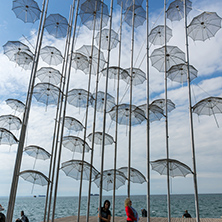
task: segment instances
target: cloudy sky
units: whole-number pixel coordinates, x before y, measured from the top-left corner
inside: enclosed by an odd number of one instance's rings
[[[221,170],[222,158],[221,137],[222,117],[219,113],[214,116],[198,116],[193,113],[194,127],[194,134],[199,193],[222,193],[222,177]],[[221,75],[222,67],[222,30],[218,30],[216,36],[204,41],[194,41],[189,37],[190,62],[198,71],[198,78],[192,81],[192,105],[203,99],[210,96],[222,97],[222,79]],[[170,158],[178,160],[186,164],[192,169],[192,153],[191,149],[188,104],[188,91],[186,83],[181,84],[168,80],[168,97],[176,104],[176,109],[169,113],[169,148]],[[4,101],[9,98],[19,99],[25,103],[30,74],[30,71],[24,69],[8,59],[4,54],[3,48],[0,47],[0,115],[16,114]],[[56,106],[46,106],[38,102],[33,98],[25,144],[25,146],[32,145],[40,146],[51,152],[54,121],[56,112]],[[26,24],[17,18],[11,9],[12,1],[5,1],[0,10],[0,27],[1,35],[0,42],[1,47],[8,41],[14,41],[18,40],[29,46],[32,51],[35,44],[38,22],[34,24]],[[0,167],[1,171],[0,188],[0,196],[9,196],[17,146],[0,145]],[[132,166],[146,175],[146,123],[144,123],[132,127]],[[151,160],[166,158],[165,131],[165,122],[163,118],[150,124],[151,149]],[[135,29],[134,66],[146,72],[146,58],[144,59],[146,52],[146,24]],[[164,97],[164,75],[150,65],[150,101]],[[193,1],[193,9],[188,15],[188,25],[195,16],[205,11],[216,12],[222,18],[222,12],[218,9],[222,8],[222,2],[218,0],[206,1]],[[126,126],[120,124],[118,130],[118,148],[117,167],[127,166],[128,138],[129,134]],[[121,61],[121,68],[130,68],[131,28],[124,22],[123,27]],[[168,44],[174,46],[178,46],[181,50],[185,51],[184,21],[174,22],[167,20],[167,24],[172,30],[173,35]],[[185,177],[176,177],[171,180],[171,193],[176,194],[194,193],[193,179],[191,175]],[[58,195],[78,195],[79,182],[67,176],[61,171],[59,175],[59,182]],[[150,3],[150,30],[158,25],[163,25],[163,1],[158,0]],[[167,194],[166,176],[162,176],[151,170],[151,194]],[[83,45],[90,45],[92,41],[92,32],[79,21],[75,51]],[[81,71],[72,69],[69,89],[80,88],[87,89],[88,76]],[[46,193],[46,187],[35,186],[32,194],[32,184],[27,182],[20,178],[17,194],[26,196]],[[57,0],[49,4],[49,14],[59,13],[68,18],[71,1],[61,1]],[[133,104],[142,106],[146,101],[146,81],[144,83],[133,88]],[[55,39],[45,31],[42,46],[54,46],[64,53],[65,39]],[[105,146],[105,156],[104,169],[113,169],[114,145]],[[84,122],[85,114],[84,109],[75,107],[68,104],[66,114]],[[129,103],[129,93],[126,82],[120,81],[120,98],[122,103]],[[33,169],[34,159],[24,152],[21,170]],[[61,162],[67,161],[73,158],[81,160],[81,155],[77,153],[73,154],[70,150],[63,148]],[[36,160],[35,169],[48,175],[49,160]],[[113,29],[119,33],[120,8],[115,2],[113,21]],[[100,145],[95,145],[94,160],[95,169],[100,170],[101,149]],[[146,194],[146,183],[141,185],[131,184],[131,194]],[[115,124],[107,114],[106,132],[114,137],[115,129]],[[111,51],[110,66],[118,66],[118,46]],[[93,114],[94,109],[90,106],[87,135],[92,132]],[[115,80],[109,80],[109,87],[108,92],[116,98],[116,84]],[[102,131],[102,113],[97,113],[96,131]],[[118,195],[127,195],[127,185],[116,190]],[[102,75],[99,82],[99,90],[104,91],[105,79]],[[88,182],[84,181],[83,186],[83,194],[87,195]],[[49,67],[49,65],[40,59],[38,70],[42,67]],[[95,92],[95,76],[92,77],[91,93]],[[99,193],[98,187],[92,184],[92,193]],[[90,153],[86,153],[85,157],[86,161],[90,162]],[[150,45],[150,55],[155,48],[161,47]],[[19,131],[13,131],[14,135],[19,138]],[[61,71],[62,65],[52,67]],[[104,195],[112,195],[112,192],[104,191]],[[83,138],[83,132],[79,132],[78,136]],[[104,50],[104,57],[107,58],[107,51]],[[36,1],[41,8],[41,0]],[[219,129],[215,121],[215,117],[219,125]],[[22,119],[22,114],[16,113]],[[65,130],[65,135],[69,134]],[[78,135],[73,131],[73,135]],[[90,141],[86,141],[91,145]]]

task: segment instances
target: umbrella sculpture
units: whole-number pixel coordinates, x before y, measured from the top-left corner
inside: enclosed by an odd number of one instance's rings
[[[65,117],[65,121],[64,125],[67,129],[71,131],[72,130],[77,131],[75,132],[81,131],[85,128],[84,127],[80,121],[72,117],[68,116]]]
[[[143,83],[146,79],[146,75],[141,69],[137,68],[133,68],[132,73],[132,84],[135,86]],[[130,75],[128,75],[128,77],[124,79],[123,80],[129,84],[131,79]],[[124,70],[128,72],[128,74],[130,74],[131,70],[132,69],[128,68]]]
[[[93,98],[91,93],[87,91],[84,89],[73,89],[68,92],[68,97],[67,99],[69,104],[74,106],[76,107],[80,107],[85,108],[87,106],[87,102],[88,94],[89,93],[89,104],[93,104],[92,103]]]
[[[123,9],[126,10],[127,10],[128,7],[132,6],[133,2],[133,0],[117,0],[117,5],[118,3],[121,7],[122,2],[123,4]],[[143,0],[134,0],[136,6],[141,6],[143,2]]]
[[[220,97],[209,97],[200,101],[193,106],[193,112],[199,115],[213,115],[217,125],[219,128],[219,125],[216,119],[215,113],[222,113],[222,98]]]
[[[109,29],[106,28],[101,31],[101,48],[105,50],[109,49],[108,48],[109,38]],[[119,38],[118,33],[117,33],[113,30],[111,30],[110,48],[110,50],[116,47],[119,41]],[[98,46],[99,44],[100,32],[98,32],[95,38],[97,43]]]
[[[103,189],[107,191],[113,190],[114,174],[114,169],[110,169],[112,170],[107,170],[103,171],[102,186]],[[125,184],[125,183],[127,179],[123,173],[117,170],[116,171],[116,185],[115,189],[117,189]],[[97,174],[93,182],[98,186],[96,187],[100,187],[100,180],[101,174]]]
[[[98,91],[97,94],[97,105],[96,110],[99,112],[103,112],[104,108],[105,93],[101,91]],[[107,96],[106,103],[106,109],[108,113],[115,105],[115,98],[111,95],[108,93],[105,95]],[[95,99],[93,99],[92,102],[93,108],[94,106],[95,101],[96,103]],[[95,98],[95,93],[93,93],[92,97]]]
[[[182,64],[175,65],[170,68],[167,73],[167,77],[173,81],[178,82],[182,84],[185,82],[187,82],[187,65],[184,63]],[[190,76],[190,81],[191,81],[197,77],[197,75],[198,71],[191,65],[189,66]]]
[[[41,12],[37,3],[33,0],[14,0],[13,3],[12,9],[16,16],[16,17],[20,19],[26,23],[33,23],[40,18],[40,14]]]
[[[100,58],[99,63],[99,70],[101,70],[103,69],[106,62],[105,59],[103,52],[99,50],[96,46],[95,47],[94,45],[92,50],[92,46],[88,45],[83,45],[82,47],[75,51],[82,54],[86,56],[89,62],[92,66],[92,69],[91,74],[97,75],[97,70],[98,58]],[[91,51],[93,50],[93,55],[91,55]]]
[[[152,171],[153,170],[157,171],[161,175],[167,175],[167,163],[168,161],[169,169],[169,175],[172,177],[180,176],[184,176],[184,177],[188,174],[193,173],[191,169],[188,166],[181,162],[177,160],[173,159],[158,159],[160,160],[152,161],[150,163],[152,167]]]
[[[221,27],[221,22],[222,18],[218,16],[216,12],[203,12],[203,13],[197,16],[192,20],[187,29],[188,33],[188,36],[192,38],[195,41],[199,40],[200,41],[204,41],[214,36],[216,33]]]
[[[120,76],[119,78],[122,79],[128,79],[129,77],[129,76],[128,72],[124,69],[120,67],[112,66],[111,65],[108,69],[108,78],[113,79],[118,79],[118,71]],[[104,75],[102,76],[106,76],[107,72],[107,68],[103,68],[105,69],[101,70],[101,73]]]
[[[182,0],[176,0],[172,2],[169,6],[167,10],[167,18],[171,20],[172,21],[180,21],[183,17],[184,19],[184,1]],[[186,10],[187,14],[192,10],[192,2],[188,0],[186,0],[186,4],[187,4]]]
[[[74,52],[72,58],[72,66],[73,68],[82,70],[83,72],[88,73],[89,69],[89,61],[87,57],[87,56],[84,55],[80,53]]]
[[[79,13],[81,20],[82,24],[84,24],[88,29],[93,30],[94,26],[94,15],[95,17],[95,30],[99,30],[100,28],[101,15],[103,18],[102,21],[102,28],[106,26],[108,22],[109,18],[108,6],[100,1],[98,0],[90,1],[92,0],[87,0],[81,5],[80,9],[80,13]],[[100,11],[103,6],[103,12]],[[102,13],[102,15],[100,14]]]
[[[43,148],[35,145],[30,145],[24,148],[24,152],[25,152],[30,156],[35,158],[36,159],[40,159],[44,160],[49,159],[51,155],[50,154],[50,153]]]
[[[33,95],[39,103],[40,102],[46,104],[46,108],[49,105],[56,105],[58,103],[58,99],[60,99],[60,95],[61,93],[60,89],[56,86],[53,85],[49,83],[39,83],[34,86]]]
[[[39,69],[36,73],[36,77],[42,82],[46,82],[50,83],[54,85],[58,85],[61,81],[61,77],[62,77],[61,73],[57,70],[51,67],[43,67]]]
[[[130,170],[130,181],[134,183],[139,183],[141,184],[147,181],[145,177],[140,171],[136,169],[131,167]],[[129,176],[128,175],[128,167],[122,167],[118,169],[120,172],[124,173],[125,177]]]
[[[95,132],[94,135],[95,140],[94,141],[96,144],[101,145],[102,143],[103,133],[101,132]],[[112,145],[114,142],[114,140],[112,136],[106,133],[105,134],[105,145]],[[92,141],[93,133],[91,133],[86,137],[91,141]]]
[[[0,129],[0,145],[3,144],[10,145],[10,146],[14,144],[17,144],[18,142],[17,138],[9,131],[7,129],[1,128]]]
[[[63,146],[73,152],[77,152],[81,153],[83,152],[83,148],[85,145],[85,152],[89,152],[90,150],[90,149],[89,145],[80,138],[75,136],[64,136],[62,142]]]
[[[20,112],[20,113],[24,112],[25,108],[25,104],[19,100],[15,99],[7,99],[6,102],[6,104],[10,106],[10,107],[16,111]]]
[[[151,122],[160,120],[164,115],[163,110],[163,109],[156,105],[152,104],[153,105],[149,105],[149,121]],[[141,109],[144,111],[145,115],[146,115],[147,106],[148,105],[144,104],[137,107]],[[147,119],[147,116],[146,117]]]
[[[161,108],[164,112],[165,114],[165,99],[156,99],[158,100],[154,100],[151,104],[151,105],[155,105]],[[174,109],[175,109],[175,104],[169,99],[167,99],[167,111],[170,112]]]
[[[159,25],[157,26],[151,30],[149,35],[148,38],[150,43],[154,45],[163,45],[165,42],[165,29],[163,25]],[[169,42],[170,38],[171,40],[172,34],[172,29],[170,29],[167,25],[166,28],[166,42]]]
[[[82,179],[85,180],[89,180],[90,176],[90,168],[92,168],[92,180],[94,180],[95,176],[99,174],[99,172],[91,165],[87,162],[85,161],[75,160],[71,160],[63,163],[61,168],[67,176],[71,177],[77,180],[80,180],[81,176],[82,167],[83,165],[83,175]]]
[[[142,6],[135,5],[134,8],[134,27],[136,28],[142,25],[143,25],[143,24],[146,19],[146,12],[142,7]],[[124,21],[130,26],[132,26],[133,7],[134,6],[131,6],[127,8],[125,14],[124,12],[125,17],[124,15]]]
[[[93,97],[92,97],[91,93],[87,91],[83,89],[73,89],[68,92],[68,97],[67,99],[69,104],[74,106],[76,107],[80,107],[85,108],[87,106],[87,102],[88,94],[89,93],[89,103],[92,104]]]
[[[68,28],[68,23],[67,19],[59,14],[50,14],[46,19],[45,23],[45,27],[49,34],[55,37],[56,38],[62,38],[66,37]]]
[[[16,61],[17,57],[20,53],[24,52],[33,57],[33,53],[30,50],[28,46],[19,41],[8,41],[7,43],[3,45],[4,53],[9,59],[11,61]]]
[[[20,52],[20,53],[15,55],[15,59],[14,61],[20,66],[26,70],[30,70],[32,67],[33,61],[33,57],[25,52]]]
[[[34,158],[35,158],[35,163],[34,161],[33,169],[35,168],[36,160],[39,159],[45,160],[50,158],[51,155],[43,148],[35,145],[30,145],[24,148],[24,152],[26,153],[30,156]]]
[[[11,130],[19,130],[21,127],[22,122],[21,122],[20,118],[16,117],[18,116],[10,115],[1,115],[0,118],[0,127],[3,128],[4,128],[10,131]]]
[[[112,120],[116,121],[116,117],[117,107],[118,107],[118,118],[117,122],[121,125],[129,125],[129,118],[130,110],[130,106],[129,104],[121,104],[119,105],[117,106],[117,105],[112,108],[109,112],[110,116]],[[146,119],[145,114],[143,110],[139,108],[134,105],[130,105],[133,106],[131,108],[132,112],[131,117],[131,123],[132,125],[136,125],[141,123]]]
[[[49,46],[45,46],[45,47],[41,49],[40,53],[42,60],[46,62],[47,64],[52,65],[57,65],[62,63],[63,59],[63,57],[61,53],[57,48]]]
[[[32,192],[33,192],[34,185],[37,184],[43,186],[47,185],[50,182],[48,178],[42,173],[38,171],[34,170],[27,170],[20,172],[19,175],[20,176],[25,180],[29,182],[33,183]]]
[[[166,54],[167,70],[165,71],[168,71],[171,66],[186,62],[185,61],[185,53],[182,51],[176,46],[166,46]],[[162,72],[164,72],[165,66],[165,46],[162,47],[157,49],[156,49],[152,52],[150,57],[152,65],[153,66],[159,71]]]

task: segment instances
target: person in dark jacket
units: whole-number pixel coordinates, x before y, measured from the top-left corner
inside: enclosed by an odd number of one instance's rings
[[[186,209],[185,212],[182,217],[182,218],[186,217],[184,218],[191,218],[191,216]]]
[[[109,209],[110,207],[110,202],[109,200],[105,200],[104,203],[103,208],[102,206],[100,213],[99,211],[98,217],[99,217],[101,222],[110,222],[111,218],[111,213]],[[100,210],[99,208],[98,210]]]

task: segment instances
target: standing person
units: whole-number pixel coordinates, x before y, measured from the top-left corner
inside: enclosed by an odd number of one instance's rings
[[[132,200],[131,202],[130,198],[126,198],[125,203],[125,209],[127,217],[127,221],[129,222],[133,222],[133,221],[137,222],[139,219],[138,214],[134,208],[132,206]]]
[[[105,200],[104,203],[103,207],[101,208],[101,212],[99,212],[98,216],[101,220],[101,222],[110,222],[111,218],[111,213],[109,209],[110,207],[110,202],[109,200]]]
[[[187,210],[185,210],[185,212],[182,217],[182,218],[186,217],[184,218],[192,218],[190,214],[189,214]]]

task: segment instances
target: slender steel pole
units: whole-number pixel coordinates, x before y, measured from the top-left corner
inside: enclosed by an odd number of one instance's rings
[[[57,196],[58,185],[59,175],[59,171],[61,156],[62,146],[62,142],[64,130],[65,118],[66,114],[67,98],[69,87],[70,77],[71,71],[72,57],[74,48],[74,44],[76,31],[77,21],[79,5],[79,0],[77,2],[77,3],[75,15],[75,19],[74,23],[72,41],[71,46],[71,50],[69,64],[67,75],[66,88],[64,98],[64,103],[61,127],[60,140],[58,153],[56,177],[54,193],[54,197],[52,215],[52,222],[54,221],[56,204]]]
[[[164,54],[165,60],[165,71],[164,69],[165,75],[165,116],[166,138],[166,148],[167,166],[167,196],[168,214],[168,222],[172,221],[171,220],[170,200],[170,186],[169,163],[168,158],[169,160],[169,142],[168,125],[168,114],[167,97],[167,73],[168,69],[167,64],[167,46],[166,29],[166,0],[164,0],[164,28],[165,46],[165,56]]]
[[[190,83],[190,76],[189,57],[189,47],[187,29],[187,9],[186,0],[184,0],[184,12],[185,30],[186,48],[186,56],[187,74],[187,78],[189,102],[189,107],[190,125],[191,143],[192,152],[193,168],[193,174],[194,186],[195,198],[196,216],[196,221],[199,222],[200,222],[199,213],[198,191],[197,182],[196,162],[195,153],[194,133],[193,121],[192,110],[191,88]]]
[[[127,194],[129,198],[130,196],[130,177],[131,159],[131,137],[132,131],[131,133],[132,123],[132,97],[133,79],[133,68],[134,44],[134,30],[135,12],[135,0],[133,0],[132,11],[132,29],[131,46],[131,58],[130,75],[130,99],[129,122],[129,136],[128,153],[128,185]]]
[[[89,71],[88,88],[87,100],[86,113],[85,121],[84,136],[84,141],[86,141],[86,135],[88,122],[88,118],[89,100],[91,99],[89,99],[91,84],[91,78],[93,58],[94,40],[95,32],[97,7],[97,0],[95,3],[94,19],[93,26],[93,30],[91,48],[91,53],[90,58],[91,56],[91,62],[89,67]],[[83,170],[83,166],[82,164],[81,173],[80,183],[79,192],[79,201],[78,210],[77,221],[79,222],[80,218],[81,199],[82,186]],[[88,221],[90,205],[90,190],[89,193],[88,198],[87,217],[87,221]],[[92,164],[90,167],[90,171],[89,186],[90,186],[89,191],[91,187],[92,169]],[[94,143],[92,144],[91,155],[91,162],[93,162],[94,147]],[[83,148],[82,161],[84,161],[85,146],[85,142]],[[95,113],[95,110],[94,111]]]
[[[58,101],[56,115],[54,130],[53,140],[52,147],[50,163],[49,174],[49,178],[51,182],[51,186],[50,187],[48,183],[47,189],[46,202],[45,207],[44,220],[45,222],[46,216],[47,213],[47,222],[50,220],[51,205],[53,190],[54,180],[56,163],[58,150],[58,143],[60,128],[60,123],[62,110],[63,102],[63,95],[65,87],[65,82],[67,71],[66,73],[68,59],[68,55],[70,44],[72,26],[74,11],[75,4],[75,0],[73,0],[73,5],[70,12],[69,19],[69,25],[67,31],[67,36],[66,40],[64,56],[62,70],[62,75],[60,83],[60,85],[61,93],[60,91]],[[47,212],[47,205],[48,207],[48,215]],[[48,202],[49,199],[49,204]]]
[[[20,135],[19,141],[16,158],[11,186],[11,188],[8,205],[6,218],[8,222],[12,222],[13,215],[16,196],[18,184],[20,168],[21,168],[22,157],[25,140],[26,133],[31,105],[32,95],[35,82],[35,77],[38,64],[40,49],[41,47],[44,30],[44,26],[47,13],[48,4],[49,0],[47,0],[47,2],[44,0],[42,6],[42,11],[38,32],[37,40],[34,58],[30,79],[27,96],[25,110],[24,112],[22,125]],[[45,14],[44,12],[45,9]]]
[[[150,222],[150,127],[149,102],[149,0],[146,0],[146,19],[147,25],[146,29],[147,33],[147,50],[146,48],[147,60],[146,62],[147,66],[147,87],[146,85],[147,95],[146,114],[147,118],[146,127],[147,145],[147,222]]]
[[[113,213],[112,222],[116,221],[115,220],[115,195],[116,179],[116,175],[117,161],[117,157],[118,139],[118,114],[119,96],[119,92],[120,78],[120,74],[121,56],[121,48],[122,30],[122,14],[123,2],[121,2],[121,10],[120,27],[119,44],[119,50],[118,65],[117,82],[117,90],[116,107],[116,117],[115,134],[115,140],[114,157],[114,174],[113,191],[113,204],[112,202],[113,209]]]

